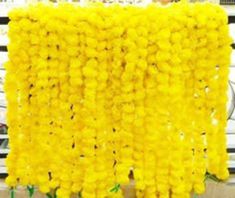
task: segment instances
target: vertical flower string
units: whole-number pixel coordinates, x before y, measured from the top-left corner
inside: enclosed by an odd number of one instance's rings
[[[147,59],[146,61],[147,53],[148,41],[146,38],[148,34],[148,29],[144,28],[144,24],[147,22],[147,17],[141,17],[141,15],[138,15],[138,19],[135,15],[136,20],[139,22],[139,26],[135,28],[138,38],[136,42],[138,46],[138,61],[136,67],[135,77],[136,81],[134,85],[135,94],[134,95],[136,110],[136,117],[134,121],[134,151],[133,155],[134,165],[134,178],[136,182],[136,188],[137,192],[136,193],[137,197],[143,197],[145,187],[144,176],[145,162],[144,164],[145,157],[144,153],[146,128],[145,123],[145,117],[146,113],[145,104],[146,91],[145,86],[145,76],[147,69]]]

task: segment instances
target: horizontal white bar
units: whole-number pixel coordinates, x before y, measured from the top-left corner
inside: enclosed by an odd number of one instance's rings
[[[27,2],[24,0],[18,0],[16,1],[12,2],[14,3],[10,2],[4,2],[0,3],[0,17],[4,17],[8,15],[8,12],[12,9],[16,7],[24,4],[25,3]]]
[[[235,135],[235,120],[228,120],[227,125],[227,133],[234,133]],[[235,140],[233,143],[235,144]]]
[[[0,149],[0,154],[8,154],[9,153],[9,149]]]
[[[232,24],[229,24],[229,29],[230,35],[233,39],[233,43],[235,40],[235,24],[234,23],[230,23]]]
[[[231,59],[231,66],[235,66],[235,50],[232,50]]]
[[[3,92],[4,92],[3,86],[5,81],[5,77],[6,71],[1,69],[0,72],[0,91]]]
[[[8,135],[6,134],[0,134],[0,139],[8,139]]]
[[[235,148],[235,133],[233,134],[227,134],[227,147],[230,148]]]
[[[230,116],[230,120],[231,119],[235,120],[235,110],[233,110],[232,115]],[[234,130],[235,132],[235,127]]]
[[[235,83],[235,67],[230,67],[229,78],[230,81]]]
[[[6,174],[7,172],[7,171],[6,167],[2,166],[1,168],[0,166],[0,174]]]
[[[231,168],[235,168],[235,161],[229,161],[228,163],[228,167]]]
[[[230,160],[235,162],[235,153],[229,153],[229,160]]]
[[[233,184],[234,186],[235,182],[235,176],[234,175],[230,175],[229,179],[226,181],[226,183],[231,184]]]
[[[228,95],[227,108],[228,115],[230,118],[233,113],[235,98],[235,97],[232,85],[231,86],[231,81],[228,87],[228,91],[227,93]]]
[[[0,66],[1,64],[0,68],[3,68],[3,64],[8,60],[8,57],[7,52],[0,52]]]
[[[5,36],[0,35],[0,46],[7,46],[9,41],[8,42],[8,38],[9,37]]]
[[[0,167],[6,166],[5,165],[5,158],[0,158]]]
[[[0,106],[2,106],[6,107],[7,103],[5,96],[5,94],[0,92]],[[1,84],[0,86],[1,88]]]
[[[0,107],[0,123],[5,124],[6,124],[6,108],[4,108]]]
[[[225,9],[229,17],[230,16],[235,16],[235,6],[233,5],[226,5],[228,6],[223,6]]]

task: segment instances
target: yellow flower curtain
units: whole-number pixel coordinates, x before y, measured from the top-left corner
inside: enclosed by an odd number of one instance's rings
[[[7,122],[9,127],[10,151],[7,160],[8,173],[7,184],[12,187],[19,185],[36,185],[44,194],[54,190],[59,198],[67,198],[78,192],[85,198],[122,197],[121,191],[113,192],[112,187],[129,183],[129,175],[132,171],[135,182],[136,194],[138,198],[185,198],[190,197],[190,192],[194,191],[199,194],[204,192],[204,176],[207,171],[221,179],[228,178],[225,132],[228,70],[231,50],[230,46],[231,40],[228,33],[227,15],[221,7],[207,3],[176,3],[166,7],[151,4],[146,7],[112,5],[107,7],[100,4],[83,7],[64,3],[59,5],[41,4],[15,9],[9,15],[11,20],[9,24],[9,62],[5,63],[6,73],[5,91],[8,103]]]

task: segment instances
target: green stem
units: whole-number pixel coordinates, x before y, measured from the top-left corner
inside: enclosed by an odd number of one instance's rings
[[[11,188],[10,191],[10,196],[11,198],[15,198],[15,193],[14,188]]]
[[[198,195],[194,193],[193,198],[198,198]]]

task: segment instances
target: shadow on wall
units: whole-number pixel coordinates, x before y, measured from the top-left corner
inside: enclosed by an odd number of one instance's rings
[[[208,180],[205,194],[201,196],[192,196],[192,198],[235,198],[235,183],[233,186],[232,184],[230,185],[223,183],[217,183],[209,181]],[[131,182],[131,184],[122,188],[124,195],[125,198],[136,198],[135,195],[134,186],[134,182]],[[10,197],[10,193],[8,188],[4,185],[3,181],[0,181],[0,198],[8,198]],[[22,188],[18,188],[15,192],[15,197],[18,198],[27,198],[28,196],[27,192],[26,190]],[[33,197],[36,198],[45,198],[45,195],[43,195],[36,191]]]
[[[235,184],[234,184],[218,183],[210,181],[208,181],[206,185],[206,191],[204,195],[198,196],[190,196],[193,198],[235,198]],[[123,189],[125,197],[126,198],[135,198],[134,183],[132,183],[129,185],[124,187]]]

